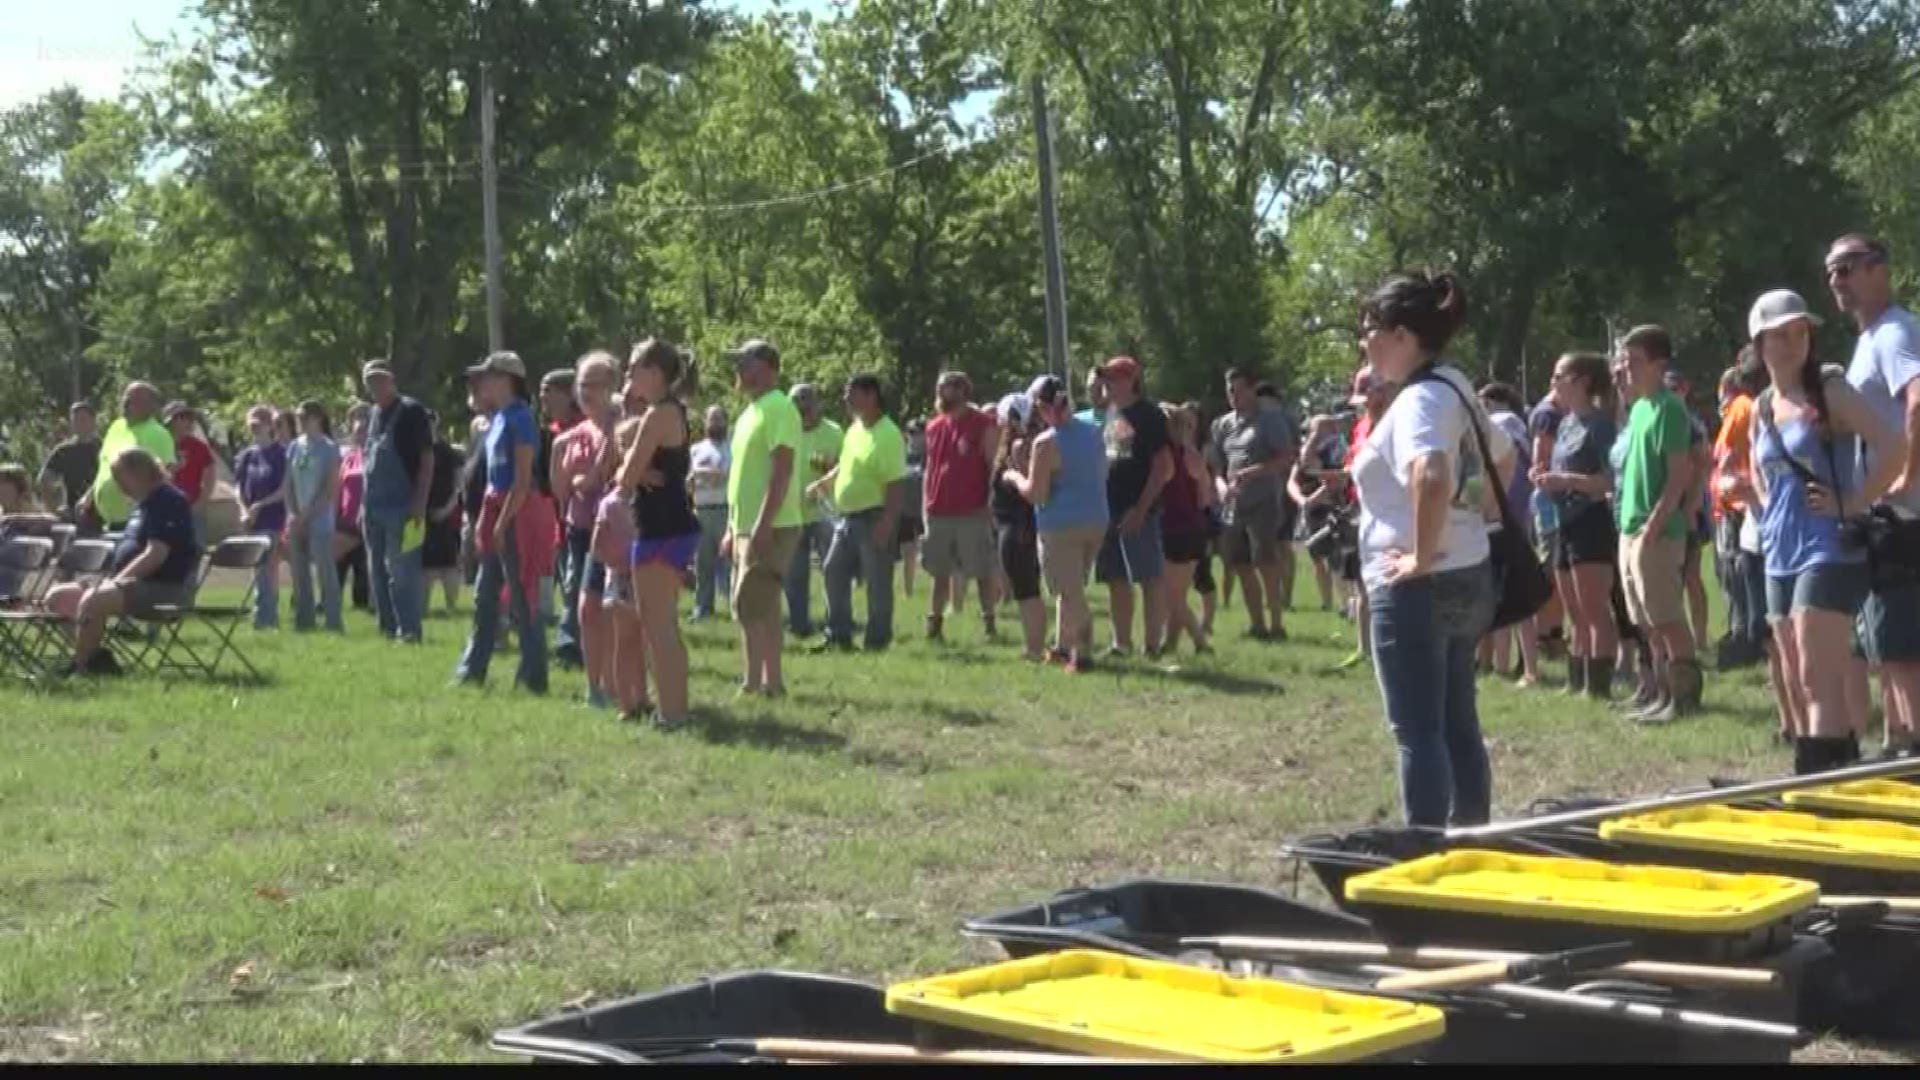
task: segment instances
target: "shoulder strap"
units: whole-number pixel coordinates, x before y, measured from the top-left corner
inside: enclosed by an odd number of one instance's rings
[[[1477,410],[1468,396],[1451,380],[1440,374],[1435,365],[1430,365],[1409,381],[1409,385],[1422,381],[1437,381],[1448,388],[1466,411],[1470,427],[1473,431],[1485,473],[1496,497],[1503,529],[1512,531],[1516,528],[1514,516],[1507,502],[1505,485],[1499,482],[1496,464]]]

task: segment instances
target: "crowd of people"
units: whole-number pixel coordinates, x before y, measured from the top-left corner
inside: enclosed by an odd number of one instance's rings
[[[877,374],[847,379],[837,421],[813,384],[783,385],[780,350],[756,339],[727,354],[742,409],[689,412],[690,359],[666,340],[643,340],[626,361],[597,350],[533,383],[519,355],[497,351],[466,372],[472,421],[460,448],[382,360],[367,362],[340,440],[322,402],[248,410],[248,444],[230,459],[242,530],[275,543],[254,585],[256,627],[278,626],[282,560],[291,574],[294,628],[340,631],[346,602],[369,605],[385,638],[420,643],[429,583],[441,582],[451,608],[464,577],[473,584],[472,626],[453,680],[484,684],[505,622],[517,643],[516,684],[544,694],[551,661],[585,670],[589,703],[672,729],[690,716],[679,592],[691,587],[694,620],[728,609],[740,629],[743,695],[784,696],[786,638],[815,638],[814,650],[885,650],[894,640],[895,563],[911,593],[916,560],[931,582],[925,637],[943,641],[973,592],[987,639],[1004,604],[1018,612],[1022,658],[1076,673],[1129,658],[1209,653],[1218,610],[1238,586],[1252,639],[1283,643],[1301,547],[1323,606],[1355,621],[1361,646],[1341,667],[1371,663],[1396,743],[1406,819],[1422,827],[1480,823],[1491,812],[1492,774],[1479,726],[1476,679],[1494,670],[1540,687],[1542,660],[1565,658],[1564,692],[1612,700],[1636,723],[1667,724],[1701,708],[1706,656],[1723,669],[1766,664],[1796,767],[1807,771],[1855,761],[1869,718],[1869,675],[1880,677],[1887,749],[1908,750],[1920,712],[1920,525],[1920,337],[1892,294],[1886,246],[1857,233],[1835,241],[1825,267],[1834,302],[1860,330],[1850,366],[1821,365],[1812,344],[1819,318],[1795,292],[1772,290],[1753,302],[1746,345],[1720,378],[1715,418],[1694,410],[1666,329],[1639,325],[1604,352],[1568,352],[1555,363],[1548,393],[1532,406],[1505,383],[1475,384],[1446,351],[1466,316],[1466,293],[1451,276],[1395,275],[1362,303],[1360,366],[1346,399],[1302,424],[1253,370],[1224,373],[1225,409],[1208,423],[1198,403],[1155,402],[1138,359],[1116,356],[1090,370],[1081,407],[1055,374],[980,403],[966,373],[940,374],[931,418],[907,421]],[[62,585],[48,601],[76,621],[76,675],[111,663],[98,643],[113,617],[190,598],[219,460],[197,412],[136,381],[104,434],[83,403],[32,485],[21,467],[0,467],[0,536],[63,519],[118,539],[112,574],[94,586]],[[1505,528],[1518,529],[1552,581],[1551,599],[1511,614],[1520,573]],[[1702,552],[1711,547],[1727,603],[1727,633],[1709,646]],[[1105,586],[1109,641],[1096,651],[1091,586]],[[814,564],[824,580],[824,620],[810,610]]]

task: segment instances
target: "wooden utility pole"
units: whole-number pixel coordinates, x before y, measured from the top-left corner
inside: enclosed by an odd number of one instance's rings
[[[1045,310],[1047,336],[1048,370],[1071,382],[1067,366],[1067,327],[1066,294],[1057,209],[1056,181],[1049,114],[1042,77],[1036,73],[1030,80],[1035,137],[1044,261]]]
[[[480,70],[482,183],[488,346],[491,352],[505,349],[503,310],[502,252],[497,195],[497,171],[494,146],[495,102],[489,65],[483,63]]]

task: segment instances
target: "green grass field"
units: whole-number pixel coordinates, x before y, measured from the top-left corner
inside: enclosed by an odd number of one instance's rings
[[[927,584],[898,613],[904,640],[886,655],[790,656],[788,700],[734,702],[737,659],[729,623],[692,627],[695,702],[713,706],[693,728],[664,735],[579,706],[580,676],[559,674],[546,700],[511,691],[511,656],[498,656],[489,691],[447,689],[465,619],[434,619],[424,649],[382,645],[358,616],[346,637],[241,634],[272,680],[265,687],[171,685],[131,678],[40,694],[0,688],[6,747],[0,767],[0,1059],[486,1059],[489,1032],[584,1000],[609,998],[727,970],[776,966],[891,980],[986,958],[956,932],[962,919],[1067,887],[1151,874],[1291,887],[1297,878],[1274,851],[1290,835],[1396,817],[1392,754],[1369,673],[1330,671],[1353,646],[1350,626],[1333,615],[1296,611],[1289,644],[1250,643],[1239,611],[1222,612],[1219,653],[1168,674],[1140,662],[1078,677],[1019,663],[1014,644],[983,642],[976,616],[953,621],[944,647],[918,640]],[[1639,730],[1586,701],[1487,683],[1481,699],[1502,809],[1566,791],[1644,792],[1709,776],[1781,773],[1763,687],[1748,677],[1710,682],[1708,715],[1661,730]]]

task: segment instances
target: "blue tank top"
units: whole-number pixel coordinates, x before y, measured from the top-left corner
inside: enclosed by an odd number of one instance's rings
[[[1850,449],[1839,446],[1829,447],[1812,423],[1802,416],[1777,425],[1770,416],[1755,418],[1754,460],[1765,477],[1768,497],[1760,517],[1761,544],[1766,572],[1771,577],[1790,577],[1822,564],[1860,563],[1865,553],[1850,549],[1839,536],[1840,519],[1813,511],[1808,505],[1806,480],[1788,462],[1788,456],[1830,489],[1848,493],[1857,486],[1853,477],[1845,472],[1837,479],[1833,462],[1853,460]],[[1755,404],[1772,412],[1771,394]]]
[[[1052,431],[1059,460],[1058,470],[1051,479],[1047,501],[1036,509],[1037,527],[1042,533],[1071,528],[1106,525],[1108,518],[1106,491],[1106,452],[1101,429],[1074,417]]]

